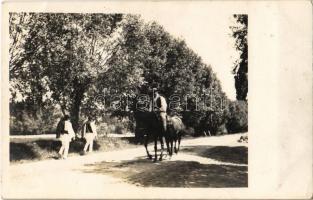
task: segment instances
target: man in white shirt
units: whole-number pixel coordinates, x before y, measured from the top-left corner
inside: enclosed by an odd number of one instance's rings
[[[82,138],[84,138],[86,139],[86,143],[83,150],[84,155],[87,151],[87,150],[89,146],[89,152],[92,152],[93,150],[93,144],[94,140],[97,136],[97,133],[94,119],[93,119],[90,117],[88,117],[88,119],[84,124],[82,130]]]
[[[166,99],[157,92],[159,91],[155,91],[154,102],[154,103],[153,107],[155,112],[159,115],[163,126],[163,130],[166,131],[167,129],[167,123],[166,119],[167,113],[167,106]]]
[[[67,115],[66,114],[60,122],[59,122],[57,130],[57,138],[59,138],[62,144],[60,149],[58,153],[61,158],[66,159],[68,155],[69,148],[70,142],[75,136],[75,133],[73,129],[72,125],[70,121],[70,117]]]

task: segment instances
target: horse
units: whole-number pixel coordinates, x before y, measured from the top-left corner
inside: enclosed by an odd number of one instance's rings
[[[171,116],[167,115],[167,133],[169,140],[169,147],[168,151],[170,156],[174,155],[173,154],[173,142],[174,144],[174,151],[177,155],[179,150],[182,135],[185,128],[185,126],[182,121],[178,116]],[[178,145],[177,143],[178,141]]]
[[[152,137],[154,141],[154,150],[155,154],[154,161],[155,163],[157,160],[157,143],[159,139],[161,146],[161,151],[159,159],[161,162],[163,158],[164,144],[163,137],[165,137],[167,146],[168,148],[168,140],[165,134],[167,133],[163,130],[163,127],[162,122],[157,113],[156,113],[152,111],[138,111],[138,110],[134,112],[134,116],[136,121],[136,130],[135,130],[137,138],[146,136],[144,140],[144,144],[148,158],[152,161],[152,156],[149,152],[148,149],[148,145],[150,137]]]

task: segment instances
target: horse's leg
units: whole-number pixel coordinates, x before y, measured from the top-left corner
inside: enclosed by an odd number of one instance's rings
[[[164,145],[163,136],[160,136],[159,138],[161,146],[161,151],[159,160],[162,161],[163,153],[164,149]]]
[[[151,160],[152,158],[152,154],[151,156],[148,150],[149,135],[148,133],[145,139],[144,144],[148,158]]]
[[[175,136],[174,141],[174,146],[175,144],[174,150],[177,155],[178,150],[177,149],[177,140],[178,132],[176,132],[174,138]]]
[[[181,133],[179,133],[178,136],[178,149],[177,153],[179,151],[180,147],[181,137]]]
[[[154,147],[155,155],[154,162],[158,161],[157,160],[157,143],[158,137],[156,136],[154,136]]]
[[[161,120],[162,122],[162,128],[163,126],[162,132],[164,133],[162,133],[165,139],[167,151],[169,155],[170,153],[169,143],[170,141],[169,136],[170,132],[167,127],[167,118],[165,114],[165,117],[162,118],[165,120]]]
[[[173,154],[173,138],[170,138],[170,156],[174,155]]]
[[[166,132],[166,134],[164,136],[166,144],[167,151],[168,155],[170,154],[170,150],[169,145],[170,145],[169,141],[170,141],[168,136]]]
[[[170,131],[168,129],[167,140],[167,145],[168,153],[170,157],[172,156],[173,148],[173,138]]]
[[[177,140],[175,139],[174,139],[174,151],[177,155],[177,146],[176,148],[177,144]]]

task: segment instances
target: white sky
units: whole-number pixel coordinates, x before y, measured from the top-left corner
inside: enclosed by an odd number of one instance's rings
[[[148,9],[144,11],[141,10],[141,15],[144,20],[149,21],[153,20],[164,26],[167,31],[173,35],[184,39],[189,47],[195,51],[200,56],[201,56],[204,62],[211,65],[213,70],[221,82],[223,90],[230,99],[234,100],[236,95],[233,76],[231,72],[232,66],[238,55],[233,46],[234,40],[230,35],[231,32],[229,27],[233,22],[231,13],[223,13],[217,9],[215,10],[211,8],[200,8],[195,9],[190,6],[183,6],[181,7],[169,8],[163,7],[160,9],[152,10],[154,9]]]

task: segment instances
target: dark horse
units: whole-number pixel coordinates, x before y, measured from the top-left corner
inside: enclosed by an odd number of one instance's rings
[[[159,160],[161,161],[163,157],[164,145],[163,136],[166,140],[167,147],[168,145],[166,134],[166,133],[163,128],[162,122],[159,115],[157,113],[150,111],[136,111],[135,110],[134,115],[136,122],[136,137],[140,137],[141,138],[145,136],[146,136],[144,140],[144,144],[148,158],[152,160],[152,155],[149,153],[148,148],[149,139],[153,137],[154,143],[154,149],[155,153],[154,162],[158,161],[157,160],[157,142],[159,139],[161,146],[161,151]]]

